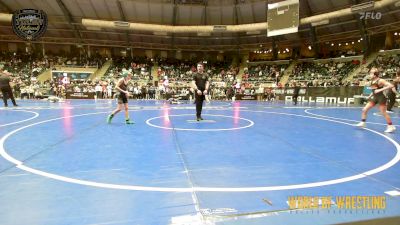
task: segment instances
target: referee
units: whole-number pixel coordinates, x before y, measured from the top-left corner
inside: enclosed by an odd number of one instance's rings
[[[300,91],[300,87],[298,83],[294,82],[293,85],[294,89],[292,98],[295,106],[296,105],[297,105],[299,93]]]
[[[209,75],[205,72],[204,71],[204,64],[202,63],[198,63],[197,66],[197,72],[194,73],[192,84],[192,88],[194,89],[195,95],[196,111],[196,115],[197,121],[204,120],[201,116],[202,109],[203,103],[208,92],[209,88]]]
[[[4,107],[8,107],[8,103],[7,101],[8,97],[10,98],[14,106],[18,106],[14,98],[12,90],[10,84],[10,79],[9,77],[10,73],[6,71],[0,70],[0,90],[2,93],[4,103]]]
[[[400,69],[398,69],[396,74],[396,78],[394,79],[392,84],[395,86],[393,88],[388,90],[387,95],[388,99],[387,110],[389,112],[393,112],[392,109],[396,101],[396,96],[398,93],[398,88],[400,81]]]

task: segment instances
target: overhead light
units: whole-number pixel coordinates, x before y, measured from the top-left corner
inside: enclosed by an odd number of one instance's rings
[[[314,27],[317,26],[325,25],[329,24],[329,20],[321,20],[323,21],[314,22],[310,24]]]
[[[257,53],[257,51],[254,51],[254,53]]]
[[[223,32],[227,30],[227,26],[225,25],[214,25],[213,27],[213,31],[218,32]]]
[[[374,8],[375,1],[370,1],[368,2],[367,2],[355,5],[351,7],[351,11],[352,13],[356,13],[368,11],[373,10]]]
[[[289,52],[289,50],[290,49],[286,48],[286,51]]]
[[[86,27],[87,30],[95,31],[99,31],[102,29],[99,27]]]
[[[341,43],[339,43],[339,46],[341,46]]]
[[[256,35],[261,34],[261,31],[249,31],[245,33],[248,35]]]
[[[269,37],[281,35],[287,34],[296,33],[299,31],[298,26],[293,27],[287,28],[275,30],[267,30],[267,37]]]
[[[169,34],[166,32],[153,32],[154,35],[161,36],[166,36]]]
[[[130,26],[129,22],[121,21],[114,21],[114,26],[119,27],[126,27],[126,28]]]
[[[283,53],[285,54],[286,52],[284,49]]]
[[[354,41],[352,41],[352,44],[354,44]]]
[[[211,33],[197,33],[198,36],[211,36]]]
[[[264,54],[267,54],[267,51],[264,51]]]
[[[359,44],[361,41],[362,40],[358,40]]]
[[[268,9],[273,9],[278,7],[280,5],[278,3],[274,3],[272,4],[268,4]]]
[[[363,40],[363,38],[360,38],[360,40]]]
[[[278,51],[278,54],[280,54],[280,51]]]
[[[311,50],[313,48],[310,46],[308,46],[308,49]]]
[[[334,46],[334,43],[332,43],[331,46]]]
[[[349,43],[346,43],[346,47],[348,44]]]
[[[398,33],[396,32],[394,34],[396,37]]]
[[[261,47],[264,45],[260,44],[260,48]]]

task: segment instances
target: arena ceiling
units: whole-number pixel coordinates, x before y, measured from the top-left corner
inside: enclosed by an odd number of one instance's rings
[[[194,50],[192,49],[225,51],[236,49],[253,50],[261,44],[267,46],[272,43],[272,38],[266,36],[266,30],[259,34],[235,33],[215,33],[207,37],[202,37],[192,33],[170,34],[166,35],[140,31],[108,29],[91,29],[82,25],[82,18],[90,19],[155,24],[172,25],[176,26],[185,25],[230,25],[266,22],[267,4],[279,2],[279,0],[174,0],[1,0],[0,5],[0,13],[12,13],[16,10],[26,8],[43,9],[49,17],[49,23],[47,33],[38,41],[45,43],[69,43],[73,44],[115,46],[141,48]],[[330,20],[329,24],[316,27],[317,41],[322,42],[353,38],[360,38],[360,32],[358,14],[354,14]],[[300,0],[300,18],[321,14],[349,7],[370,0]],[[368,33],[383,33],[389,30],[399,30],[400,24],[400,7],[390,6],[378,10],[382,15],[381,20],[366,20],[366,26]],[[281,46],[296,46],[302,43],[311,43],[311,25],[301,25],[298,33],[273,37]],[[19,40],[13,33],[10,23],[0,22],[0,40],[4,41]]]

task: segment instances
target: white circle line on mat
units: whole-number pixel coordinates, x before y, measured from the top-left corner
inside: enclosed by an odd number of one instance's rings
[[[318,182],[288,185],[276,186],[244,187],[165,187],[140,186],[132,185],[124,185],[96,182],[72,178],[50,173],[32,168],[25,165],[20,161],[12,157],[5,151],[4,144],[7,138],[21,130],[40,124],[61,119],[99,114],[108,112],[97,112],[95,113],[91,113],[62,117],[38,122],[19,128],[8,133],[0,139],[0,155],[4,158],[17,166],[18,168],[31,173],[53,179],[65,182],[101,188],[126,190],[141,191],[168,192],[191,192],[195,191],[202,192],[253,192],[274,191],[300,189],[318,187],[348,182],[363,178],[383,171],[391,167],[400,161],[400,145],[394,140],[388,136],[386,136],[372,129],[364,128],[362,129],[378,135],[386,139],[396,147],[396,155],[388,162],[374,169],[363,172],[355,175],[342,178]],[[328,121],[353,126],[353,125],[342,121],[338,121],[330,119],[310,116],[287,113],[269,112],[262,111],[242,110],[249,112],[254,112],[293,116]]]
[[[357,123],[361,121],[362,120],[355,120],[343,118],[327,116],[319,114],[309,112],[310,110],[321,109],[335,109],[352,108],[358,108],[356,107],[330,107],[328,108],[318,108],[308,109],[304,110],[305,113],[314,116],[321,117],[331,119],[347,121],[352,122],[357,122]],[[368,125],[368,123],[371,124],[382,125],[386,126],[388,124],[382,123],[370,122],[366,122]],[[393,126],[400,127],[400,125],[395,125]],[[361,116],[361,110],[360,112],[360,118]]]
[[[151,118],[147,120],[146,119],[146,124],[153,127],[158,128],[170,130],[189,131],[198,131],[202,132],[207,131],[223,131],[236,130],[248,128],[254,125],[254,122],[248,119],[243,118],[239,117],[230,116],[222,115],[206,114],[202,114],[205,116],[223,117],[237,119],[244,120],[248,122],[249,122],[249,124],[245,126],[232,128],[224,128],[206,129],[186,128],[185,128],[165,127],[152,124],[151,121],[156,119],[163,118],[167,117],[167,116],[160,116]],[[179,114],[177,115],[168,115],[169,118],[170,117],[189,116],[193,116],[193,114]]]
[[[14,122],[5,124],[1,124],[0,127],[3,127],[17,124],[22,123],[27,121],[32,120],[38,117],[39,115],[39,113],[31,111],[23,110],[8,110],[6,111],[13,112],[28,112],[34,114],[33,116],[27,119]]]

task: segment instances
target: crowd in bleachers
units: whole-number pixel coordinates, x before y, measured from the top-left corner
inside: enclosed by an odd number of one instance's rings
[[[156,99],[165,99],[174,95],[187,96],[191,95],[190,83],[196,68],[197,61],[191,61],[171,59],[151,59],[142,57],[130,58],[114,58],[112,66],[100,80],[73,80],[66,85],[57,81],[46,81],[40,84],[36,77],[47,69],[51,69],[59,65],[72,65],[79,66],[102,65],[108,58],[95,58],[87,60],[83,64],[75,57],[44,56],[44,57],[26,54],[0,53],[0,64],[4,65],[3,69],[12,73],[13,90],[17,98],[40,98],[45,95],[54,95],[65,98],[65,92],[95,92],[97,98],[113,98],[115,92],[114,88],[116,81],[124,70],[130,71],[133,75],[132,83],[127,87],[133,98]],[[280,64],[260,63],[251,65],[244,69],[240,85],[236,82],[239,68],[233,67],[227,62],[207,62],[206,71],[210,76],[210,94],[213,99],[227,99],[227,97],[236,93],[255,93],[262,84],[269,83],[276,87],[281,87],[279,82],[287,68],[288,64]],[[292,86],[294,82],[306,87],[356,86],[365,84],[363,77],[356,77],[351,81],[343,83],[343,79],[362,63],[357,60],[343,62],[330,61],[325,63],[313,62],[299,62],[291,72],[286,86]],[[400,54],[394,55],[379,55],[369,66],[364,68],[360,74],[366,74],[371,67],[377,67],[381,70],[384,77],[390,80],[400,64]],[[156,72],[152,74],[152,66],[157,66]],[[158,85],[153,81],[158,79]],[[164,84],[167,79],[167,85]]]
[[[161,93],[171,94],[173,95],[177,93],[183,94],[184,93],[187,95],[191,93],[190,88],[190,83],[193,78],[193,73],[196,72],[197,61],[170,59],[158,60],[159,66],[157,73],[158,80],[163,83],[167,82],[170,87],[166,89],[161,86]],[[236,81],[237,75],[239,71],[238,67],[231,66],[227,61],[220,61],[216,62],[209,62],[205,63],[205,72],[209,75],[210,87],[210,94],[213,99],[225,99],[227,88],[233,85]]]
[[[46,57],[46,58],[35,55],[25,54],[19,54],[7,52],[2,52],[0,55],[0,64],[2,65],[2,69],[11,73],[11,78],[13,85],[14,91],[19,98],[21,96],[32,97],[39,93],[42,85],[37,82],[37,76],[47,69],[49,69],[51,65],[51,59]]]
[[[165,59],[159,61],[159,68],[157,72],[157,75],[160,80],[165,79],[166,76],[171,83],[176,81],[181,82],[188,82],[192,80],[193,76],[192,74],[196,71],[196,61],[191,61],[172,59]],[[228,62],[223,61],[221,62],[214,62],[207,64],[205,70],[210,76],[210,81],[221,82],[234,82],[235,79],[238,72],[238,68],[231,67]]]
[[[132,84],[128,86],[128,90],[132,93],[133,98],[138,98],[142,96],[153,97],[154,87],[150,87],[152,82],[153,78],[151,74],[151,70],[153,63],[150,59],[142,57],[136,57],[134,58],[117,58],[113,59],[112,65],[101,79],[95,80],[89,84],[85,84],[73,83],[71,84],[73,92],[83,92],[85,85],[89,87],[88,88],[89,92],[95,92],[97,98],[112,98],[115,93],[114,87],[117,80],[122,77],[120,75],[125,71],[129,72],[133,74],[132,79]],[[82,88],[78,85],[83,85],[83,88]]]
[[[308,87],[319,87],[340,86],[345,85],[342,81],[345,77],[351,73],[361,62],[357,60],[352,60],[354,61],[342,62],[317,63],[313,62],[302,62],[296,65],[292,72],[290,76],[290,82],[296,82],[304,84]]]
[[[55,65],[59,66],[76,67],[94,67],[99,68],[109,59],[98,56],[90,57],[81,57],[83,58],[78,57],[74,56],[76,57],[71,56],[73,57],[59,57],[59,58]]]
[[[377,68],[385,74],[382,75],[388,78],[393,78],[400,64],[400,54],[395,54],[393,55],[378,55],[376,59],[367,67],[370,68],[375,67]]]
[[[37,77],[43,72],[48,69],[54,69],[58,66],[79,66],[83,67],[92,66],[99,68],[104,63],[106,59],[98,56],[79,60],[78,57],[54,56],[49,55],[45,56],[32,54],[22,53],[2,52],[0,55],[0,64],[2,65],[3,69],[11,73],[11,78],[15,95],[19,98],[39,98],[50,93],[58,94],[59,93],[65,92],[65,87],[54,82],[48,81],[41,83],[37,81]],[[90,84],[87,88],[82,87],[84,91],[90,89]]]
[[[0,53],[0,64],[3,64],[3,69],[13,74],[17,77],[24,81],[29,80],[33,77],[36,77],[47,68],[51,67],[49,59],[37,56],[26,54],[4,53]]]
[[[250,66],[247,68],[245,68],[244,73],[242,77],[242,82],[246,85],[250,87],[256,87],[263,83],[278,83],[287,67],[287,64],[277,65],[270,65],[262,64],[260,65],[254,65]]]
[[[358,74],[354,76],[351,82],[353,86],[363,86],[367,84],[368,84],[368,82],[367,78],[368,72],[372,67],[376,67],[380,72],[381,70],[381,77],[390,81],[395,77],[395,74],[397,70],[400,66],[400,54],[381,54],[376,57],[373,62],[372,62],[367,66],[363,66],[362,65],[361,70]]]
[[[113,63],[112,65],[103,78],[103,80],[112,79],[122,72],[123,69],[125,69],[132,73],[133,75],[132,79],[136,81],[144,81],[148,82],[153,80],[153,78],[151,74],[151,69],[153,65],[153,63],[150,59],[142,57],[136,57],[134,58],[117,58],[113,59]]]

